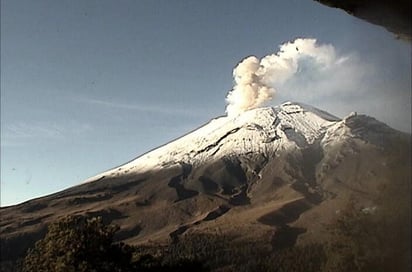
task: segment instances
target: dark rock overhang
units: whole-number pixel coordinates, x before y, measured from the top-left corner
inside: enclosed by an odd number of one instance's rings
[[[396,34],[397,38],[411,42],[411,0],[394,0],[390,1],[386,0],[314,0],[328,6],[345,10],[348,13],[363,20],[367,21],[373,24],[382,26],[392,33]]]

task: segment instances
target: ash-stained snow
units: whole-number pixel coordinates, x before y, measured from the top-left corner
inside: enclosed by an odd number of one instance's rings
[[[260,154],[266,157],[276,156],[277,152],[282,149],[301,147],[313,144],[316,140],[321,138],[325,133],[330,128],[339,124],[341,120],[325,112],[304,104],[288,102],[279,106],[253,109],[233,117],[224,116],[212,120],[205,125],[169,143],[147,153],[128,163],[90,178],[86,181],[94,181],[104,177],[108,177],[138,173],[185,164],[196,166],[206,162],[233,155]]]

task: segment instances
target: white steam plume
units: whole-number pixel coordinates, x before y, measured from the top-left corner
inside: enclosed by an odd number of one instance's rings
[[[271,100],[276,92],[275,86],[282,84],[296,74],[302,61],[309,60],[309,64],[315,68],[320,69],[326,69],[331,65],[337,62],[335,51],[333,45],[318,45],[316,39],[309,39],[299,38],[292,42],[285,43],[280,46],[280,50],[274,54],[268,55],[259,60],[256,56],[247,57],[238,64],[233,71],[234,83],[234,87],[228,94],[226,98],[227,104],[226,112],[230,116],[236,115],[247,110],[253,109],[263,105]]]

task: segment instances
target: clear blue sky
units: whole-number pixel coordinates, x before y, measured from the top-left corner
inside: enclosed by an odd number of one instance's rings
[[[310,74],[291,80],[278,94],[273,101],[274,106],[288,99],[311,104],[342,117],[354,111],[371,115],[397,129],[410,132],[411,98],[411,46],[383,29],[350,16],[341,11],[325,7],[311,0],[225,1],[166,1],[154,0],[125,1],[81,0],[37,1],[1,0],[1,206],[10,205],[70,187],[93,175],[126,162],[205,123],[210,119],[225,113],[225,95],[232,87],[232,70],[240,60],[250,55],[263,56],[277,51],[280,44],[298,37],[316,38],[320,43],[332,44],[339,55],[351,58],[349,64],[329,80],[321,80]]]

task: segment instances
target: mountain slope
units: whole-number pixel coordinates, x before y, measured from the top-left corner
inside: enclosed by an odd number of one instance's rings
[[[248,111],[235,117],[222,117],[214,119],[204,126],[180,138],[150,152],[120,167],[101,174],[88,180],[91,181],[108,177],[132,175],[156,169],[164,169],[181,164],[197,166],[224,157],[261,153],[269,158],[280,147],[284,148],[292,141],[299,145],[307,145],[312,143],[326,130],[324,129],[340,119],[306,105],[289,102],[275,108],[260,108]]]
[[[248,111],[235,117],[220,117],[178,139],[145,154],[130,162],[91,178],[82,184],[52,195],[1,209],[0,239],[2,250],[2,260],[14,260],[43,235],[47,224],[66,215],[102,216],[104,220],[118,224],[121,228],[116,238],[133,244],[162,243],[177,242],[181,237],[194,233],[221,233],[233,235],[242,240],[251,240],[279,248],[316,241],[326,241],[328,237],[327,226],[339,218],[339,213],[349,202],[355,202],[358,209],[373,210],[400,204],[403,209],[393,210],[393,217],[410,216],[410,189],[410,136],[394,130],[370,117],[352,114],[342,120],[327,113],[304,104],[288,102],[274,108],[261,108]],[[405,217],[406,227],[411,223]]]

